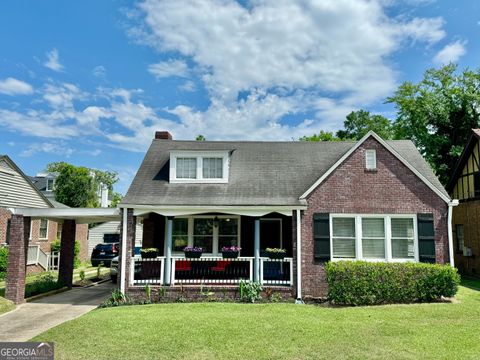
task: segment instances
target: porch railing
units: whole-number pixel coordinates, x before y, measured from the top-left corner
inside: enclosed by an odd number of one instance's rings
[[[266,258],[262,257],[260,260],[260,283],[263,285],[280,285],[291,286],[293,283],[293,258],[275,259]]]
[[[34,265],[38,264],[38,259],[40,246],[38,245],[30,245],[28,246],[27,259],[27,265]]]
[[[163,285],[164,281],[164,267],[165,259],[164,257],[160,257],[149,259],[143,259],[140,257],[133,257],[131,263],[130,280],[130,284],[135,285],[150,284],[154,284]]]
[[[171,285],[180,284],[198,284],[202,283],[209,284],[236,284],[243,280],[248,281],[252,281],[253,277],[253,258],[249,257],[243,257],[231,259],[226,259],[215,257],[203,257],[198,259],[176,258],[172,258]]]

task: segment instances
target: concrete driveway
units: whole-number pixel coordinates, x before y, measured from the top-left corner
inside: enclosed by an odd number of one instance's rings
[[[47,297],[31,302],[20,305],[13,311],[0,316],[0,342],[17,341],[26,341],[39,334],[57,325],[80,316],[94,309],[110,295],[115,286],[111,281],[86,288],[75,288],[69,291]]]

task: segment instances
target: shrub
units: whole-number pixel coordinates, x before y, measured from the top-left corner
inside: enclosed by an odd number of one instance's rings
[[[75,242],[74,249],[74,268],[78,268],[79,267],[81,263],[79,258],[80,250],[80,242],[76,240]],[[61,241],[57,239],[51,243],[51,252],[60,252],[61,246]]]
[[[349,305],[367,305],[396,303],[429,302],[439,300],[442,296],[447,297],[454,296],[457,292],[460,279],[456,269],[446,265],[415,263],[376,263],[360,261],[340,261],[338,262],[328,262],[325,266],[327,280],[329,288],[328,295],[329,300],[336,304]]]
[[[261,299],[261,295],[260,294],[262,290],[261,284],[256,282],[246,282],[242,280],[240,283],[239,287],[240,295],[240,299],[241,301],[254,303],[256,300],[260,300]]]
[[[50,273],[45,273],[37,278],[33,283],[26,284],[25,291],[25,297],[30,297],[36,295],[45,293],[50,291],[59,289],[63,287],[63,285],[57,281],[57,279]]]
[[[6,273],[7,269],[8,259],[8,248],[6,247],[0,247],[0,273]]]
[[[130,305],[134,305],[135,303],[131,298],[117,289],[115,289],[112,293],[110,297],[102,303],[99,307],[100,308],[114,307],[121,306]]]

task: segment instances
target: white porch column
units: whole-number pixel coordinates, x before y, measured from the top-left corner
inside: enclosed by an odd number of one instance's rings
[[[127,239],[127,221],[128,217],[127,216],[127,208],[123,208],[122,219],[122,228],[121,251],[121,255],[120,262],[121,260],[120,283],[120,290],[122,294],[125,294],[126,276],[127,271],[126,266],[126,255],[127,245],[126,247]],[[131,271],[131,269],[128,270]]]
[[[450,264],[453,268],[454,266],[454,261],[453,240],[452,219],[453,206],[458,206],[459,203],[458,200],[454,199],[448,205],[448,217],[447,222],[448,235],[449,255]]]
[[[259,218],[255,218],[254,235],[254,282],[259,282],[260,278],[260,224],[260,220]]]
[[[168,217],[167,220],[167,230],[166,243],[165,264],[165,283],[166,285],[170,285],[171,279],[171,261],[172,245],[173,223],[173,217]]]
[[[296,210],[296,237],[297,245],[296,249],[297,251],[296,255],[297,259],[297,268],[296,266],[297,273],[297,277],[296,281],[297,285],[297,298],[296,303],[303,303],[302,298],[302,286],[301,282],[302,278],[301,274],[302,266],[302,257],[301,246],[302,242],[301,235],[301,214],[300,210]]]

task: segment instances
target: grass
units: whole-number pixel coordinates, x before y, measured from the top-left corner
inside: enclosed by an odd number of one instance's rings
[[[110,359],[113,354],[121,354],[121,358],[136,359],[242,359],[246,358],[263,359],[313,359],[326,358],[345,359],[349,358],[400,359],[477,359],[480,352],[478,337],[480,330],[480,292],[461,286],[455,303],[446,303],[337,308],[308,305],[276,304],[197,303],[132,306],[95,310],[79,318],[56,327],[36,337],[33,341],[54,341],[57,359]]]
[[[2,297],[0,297],[0,314],[2,314],[11,310],[15,307],[13,303],[6,299]]]
[[[461,284],[465,286],[469,287],[473,289],[480,290],[480,279],[478,278],[462,278]]]
[[[75,269],[73,275],[73,281],[75,282],[80,280],[79,274],[82,269],[85,273],[87,279],[92,279],[97,277],[97,267],[93,267],[91,266],[85,266]],[[26,275],[26,284],[32,284],[43,275],[49,272],[40,272],[42,273],[30,274]],[[0,296],[4,296],[5,292],[5,280],[0,281]],[[101,272],[102,275],[109,274],[110,269],[102,267]],[[50,271],[51,274],[56,277],[58,276],[58,271]]]

